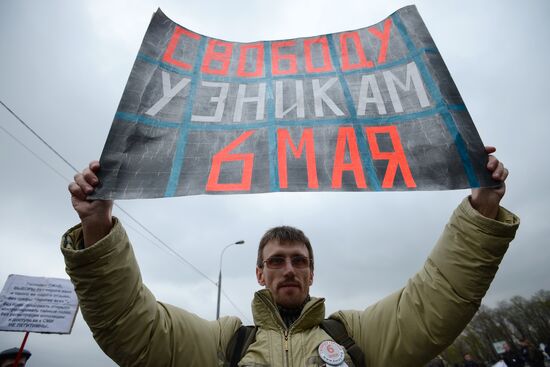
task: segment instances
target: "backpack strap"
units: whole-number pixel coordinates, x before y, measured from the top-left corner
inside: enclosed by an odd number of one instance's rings
[[[356,367],[366,367],[364,354],[361,349],[349,335],[345,327],[340,321],[333,319],[326,319],[321,322],[320,326],[327,334],[333,338],[335,342],[343,346],[347,351]],[[244,356],[250,345],[254,342],[257,329],[255,326],[246,326],[242,325],[235,333],[228,344],[226,351],[226,366],[231,367],[237,367],[239,362]]]
[[[343,346],[346,350],[350,356],[353,362],[356,367],[366,367],[364,354],[361,349],[349,335],[345,327],[341,321],[333,319],[326,319],[321,322],[320,327],[328,334],[333,338],[335,342]]]
[[[226,352],[226,363],[230,363],[226,366],[233,367],[237,367],[239,362],[244,356],[248,348],[252,343],[255,339],[257,328],[254,326],[247,326],[241,325],[235,333],[231,339],[227,347]]]

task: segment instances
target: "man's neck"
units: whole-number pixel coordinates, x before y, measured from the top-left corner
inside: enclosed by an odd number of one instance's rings
[[[311,299],[309,295],[308,295],[303,303],[299,306],[295,308],[286,308],[280,305],[277,305],[277,307],[281,316],[281,317],[287,328],[290,328],[293,323],[298,319],[306,303]]]

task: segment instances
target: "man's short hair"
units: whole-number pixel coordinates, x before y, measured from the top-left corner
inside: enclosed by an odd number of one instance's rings
[[[304,234],[302,230],[289,226],[278,226],[270,229],[264,234],[260,241],[258,249],[257,260],[257,266],[261,268],[263,265],[263,250],[267,244],[269,242],[273,240],[277,241],[282,244],[298,242],[302,243],[306,246],[310,260],[310,267],[312,271],[314,267],[314,260],[312,247],[308,237]]]

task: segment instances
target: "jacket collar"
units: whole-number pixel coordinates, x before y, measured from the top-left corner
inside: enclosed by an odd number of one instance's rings
[[[252,304],[252,311],[255,325],[262,328],[274,330],[285,330],[286,327],[280,315],[271,293],[267,288],[256,292]],[[318,298],[312,297],[305,305],[300,316],[292,326],[291,330],[299,331],[311,328],[320,324],[325,317],[325,311],[324,298]]]

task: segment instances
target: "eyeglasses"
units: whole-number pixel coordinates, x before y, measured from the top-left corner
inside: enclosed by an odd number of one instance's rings
[[[311,263],[311,259],[305,256],[300,255],[290,256],[290,262],[293,267],[299,269],[303,269],[309,267]],[[282,256],[273,256],[263,261],[263,262],[268,268],[273,269],[280,269],[284,267],[286,263],[286,257]]]

